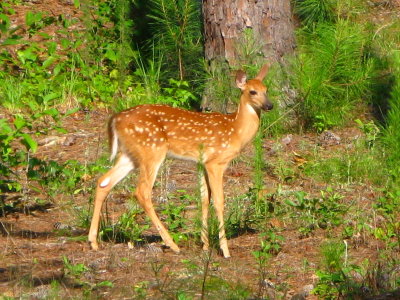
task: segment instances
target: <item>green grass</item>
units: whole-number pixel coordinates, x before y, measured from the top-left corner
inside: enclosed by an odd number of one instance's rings
[[[372,184],[376,186],[385,186],[388,181],[386,174],[387,170],[382,157],[381,149],[368,150],[361,146],[359,150],[355,145],[356,149],[348,150],[342,150],[333,154],[329,157],[323,157],[316,151],[315,155],[304,167],[304,174],[318,181],[328,183],[332,182],[350,184],[357,183]]]
[[[368,41],[368,37],[361,25],[340,19],[336,24],[320,24],[311,32],[305,31],[299,32],[299,54],[292,64],[294,72],[291,77],[292,84],[299,92],[299,105],[296,110],[300,121],[305,128],[313,128],[321,130],[336,126],[345,124],[347,119],[354,113],[356,104],[361,102],[367,94],[373,70],[373,61],[365,57],[364,51]]]
[[[324,22],[332,22],[335,18],[335,13],[334,9],[335,9],[336,0],[295,0],[294,3],[294,11],[299,17],[303,24],[310,27],[317,23]]]
[[[390,172],[396,185],[398,186],[400,182],[400,152],[397,150],[400,149],[400,134],[397,129],[400,123],[400,105],[398,100],[400,96],[400,54],[397,52],[395,52],[393,58],[394,71],[396,75],[396,80],[392,89],[389,101],[389,110],[385,119],[385,125],[383,129],[383,138],[382,136],[383,143],[387,152],[387,160]]]
[[[163,0],[151,0],[149,6],[149,11],[148,18],[150,18],[149,26],[152,28],[153,37],[149,39],[149,43],[155,45],[162,54],[166,61],[164,68],[164,72],[169,73],[171,78],[179,78],[179,80],[192,80],[196,76],[196,72],[201,65],[199,62],[203,55],[200,15],[201,9],[197,1],[189,0],[181,0],[172,2]]]
[[[11,77],[7,77],[0,80],[0,84],[2,87],[2,93],[1,97],[0,104],[11,112],[15,113],[23,108],[21,104],[21,98],[24,93],[23,88],[18,78]]]

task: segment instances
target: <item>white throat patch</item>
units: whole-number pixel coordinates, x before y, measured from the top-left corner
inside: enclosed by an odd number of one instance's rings
[[[246,106],[246,110],[247,108],[249,112],[253,114],[257,115],[257,113],[253,107],[249,104],[247,102]]]

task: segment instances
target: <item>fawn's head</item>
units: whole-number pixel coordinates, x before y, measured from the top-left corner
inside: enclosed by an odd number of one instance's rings
[[[262,82],[268,70],[268,65],[264,65],[255,78],[250,80],[247,80],[246,74],[240,70],[237,72],[236,79],[236,83],[237,87],[241,89],[242,93],[242,97],[246,99],[248,104],[251,105],[257,112],[261,109],[265,111],[271,110],[273,108],[273,104],[269,99],[267,95],[267,88]]]

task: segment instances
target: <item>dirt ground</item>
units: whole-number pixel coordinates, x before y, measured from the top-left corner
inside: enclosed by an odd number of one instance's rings
[[[133,290],[144,283],[153,287],[147,290],[148,299],[170,298],[179,286],[200,293],[200,285],[193,282],[205,262],[201,246],[192,242],[184,242],[180,244],[182,252],[178,255],[163,246],[153,227],[146,231],[149,241],[140,246],[133,246],[122,243],[102,242],[99,252],[90,250],[86,240],[87,228],[75,228],[73,208],[88,207],[88,201],[94,195],[82,192],[76,195],[58,194],[50,206],[18,210],[0,218],[0,295],[19,298],[22,294],[40,298],[41,293],[48,296],[51,289],[50,283],[55,280],[62,282],[64,297],[72,297],[81,292],[83,286],[66,276],[63,256],[74,264],[83,264],[89,268],[81,280],[92,285],[106,281],[112,282],[113,288],[99,287],[93,292],[97,297],[111,299],[132,299]],[[271,295],[275,298],[289,299],[317,282],[315,270],[320,263],[319,247],[333,232],[329,233],[321,229],[317,230],[310,237],[302,238],[294,226],[282,219],[272,218],[266,226],[274,227],[285,238],[280,252],[270,259],[267,271],[267,280],[260,285],[260,276],[256,261],[252,252],[260,249],[259,233],[245,233],[229,240],[232,258],[226,260],[217,252],[212,253],[209,276],[228,283],[229,288],[243,286],[255,295],[262,289],[262,295]],[[101,155],[107,154],[105,126],[109,114],[104,111],[93,111],[88,113],[79,112],[65,119],[64,126],[69,132],[64,136],[74,136],[73,142],[66,145],[51,143],[40,146],[37,152],[42,159],[51,159],[61,162],[71,159],[87,162],[94,161]],[[252,185],[252,166],[253,150],[250,145],[235,163],[230,166],[225,175],[225,192],[227,199],[245,193]],[[280,155],[290,160],[303,151],[304,143],[308,143],[310,149],[321,141],[318,135],[292,135],[289,143],[285,140],[264,140],[264,160],[269,161],[276,159],[273,149],[280,145]],[[177,161],[168,161],[168,182],[174,182],[176,190],[186,190],[190,194],[196,190],[196,165],[189,162]],[[266,171],[264,181],[272,190],[278,187],[285,192],[303,190],[310,194],[317,193],[327,187],[316,182],[302,178],[286,185]],[[356,201],[359,207],[367,206],[376,196],[375,192],[364,185],[350,185],[340,190],[348,202]],[[375,241],[364,241],[359,244],[349,240],[351,260],[359,263],[366,258],[375,259],[380,245]],[[111,220],[115,221],[126,210],[127,194],[117,188],[108,201],[107,206]],[[335,133],[341,137],[341,145],[325,145],[333,151],[345,146],[360,133],[357,129],[351,128]],[[192,218],[192,210],[195,203],[191,203],[185,218]],[[70,229],[68,236],[59,230],[61,225]],[[188,266],[189,261],[200,269],[195,272]],[[155,200],[160,193],[159,186],[154,192]],[[95,178],[88,178],[91,184],[95,186]],[[26,195],[33,198],[40,195]],[[307,299],[316,298],[310,294]],[[58,135],[62,142],[65,137]],[[211,291],[209,299],[214,299]],[[159,281],[163,282],[161,290]]]

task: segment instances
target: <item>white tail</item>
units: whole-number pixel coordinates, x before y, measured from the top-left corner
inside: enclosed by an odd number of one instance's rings
[[[203,228],[201,236],[204,250],[209,248],[207,225],[210,197],[213,199],[217,217],[220,224],[219,238],[224,257],[230,257],[227,241],[225,234],[223,213],[224,209],[223,180],[223,174],[230,161],[236,157],[244,146],[252,139],[258,130],[261,110],[269,110],[273,107],[266,94],[267,90],[262,81],[269,67],[264,66],[255,79],[246,81],[246,75],[241,71],[237,72],[236,83],[242,92],[237,112],[229,115],[225,115],[218,113],[204,113],[194,112],[162,105],[140,105],[121,112],[112,117],[109,124],[109,134],[111,150],[111,160],[115,157],[119,148],[120,153],[114,166],[106,174],[99,178],[96,192],[94,212],[89,233],[89,241],[92,249],[98,249],[97,238],[99,222],[102,204],[113,187],[121,180],[136,166],[139,170],[139,176],[135,196],[159,232],[164,242],[175,252],[179,252],[179,248],[174,242],[156,214],[151,200],[152,188],[159,168],[167,155],[178,158],[199,161],[206,167],[201,181],[202,211],[202,220]]]

